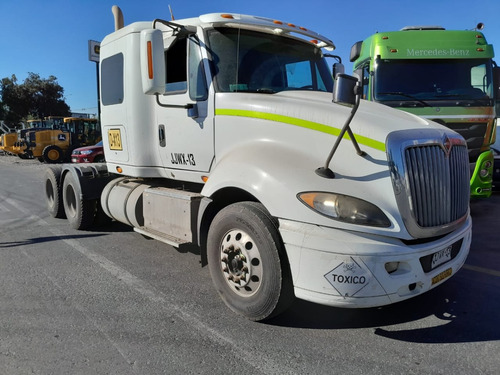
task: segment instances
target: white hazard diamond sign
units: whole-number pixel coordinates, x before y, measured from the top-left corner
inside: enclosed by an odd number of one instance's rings
[[[327,280],[337,291],[341,295],[345,297],[354,297],[357,293],[368,285],[371,279],[371,274],[369,270],[364,267],[364,265],[357,262],[351,257],[349,257],[325,275],[324,276]]]

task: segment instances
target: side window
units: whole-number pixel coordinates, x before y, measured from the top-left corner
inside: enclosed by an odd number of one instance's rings
[[[320,91],[322,91],[327,92],[332,90],[328,90],[325,84],[325,81],[322,79],[321,72],[317,64],[314,64],[314,69],[316,73],[316,83],[318,87],[316,88]]]
[[[185,92],[187,89],[187,39],[179,39],[172,44],[165,52],[166,62],[166,93],[174,93]]]
[[[123,54],[119,53],[103,60],[101,63],[101,100],[103,105],[110,105],[122,103],[124,98],[124,61]]]
[[[192,100],[206,100],[208,91],[199,44],[196,39],[181,39],[174,42],[165,52],[166,60],[166,93],[183,93],[187,91],[189,81],[189,95]]]
[[[487,92],[487,88],[488,84],[487,79],[486,68],[485,64],[481,64],[481,65],[471,67],[470,76],[471,74],[471,86],[476,89],[479,89],[484,92]]]

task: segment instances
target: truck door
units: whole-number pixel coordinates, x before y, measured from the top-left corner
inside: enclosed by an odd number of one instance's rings
[[[166,94],[158,96],[157,105],[157,114],[158,145],[164,167],[168,168],[197,171],[209,171],[214,156],[213,121],[214,123],[213,106],[209,105],[208,94],[208,87],[199,40],[195,35],[187,38],[177,39],[173,42],[167,38],[165,44],[167,48],[165,52],[166,62]]]

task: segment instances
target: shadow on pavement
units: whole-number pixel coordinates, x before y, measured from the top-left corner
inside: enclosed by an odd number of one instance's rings
[[[500,301],[497,290],[500,285],[500,278],[486,275],[480,275],[468,270],[461,270],[454,278],[447,283],[416,298],[384,307],[363,309],[347,309],[327,307],[299,300],[286,312],[267,322],[267,324],[280,326],[316,329],[336,329],[375,328],[374,334],[380,336],[400,341],[422,343],[451,343],[493,341],[500,340],[500,324],[498,324],[498,312],[500,308]],[[429,321],[418,321],[432,316],[439,320],[439,325],[435,323],[436,319]]]

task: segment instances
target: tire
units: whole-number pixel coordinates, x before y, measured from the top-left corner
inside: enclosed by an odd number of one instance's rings
[[[64,154],[61,148],[55,145],[49,145],[44,148],[42,154],[43,160],[47,163],[61,163],[64,157]]]
[[[45,191],[48,210],[51,216],[55,218],[66,218],[62,198],[62,190],[60,182],[61,168],[55,167],[51,167],[46,169],[45,176]]]
[[[78,230],[84,230],[88,229],[92,226],[95,217],[97,200],[85,200],[81,199],[81,187],[77,178],[70,172],[65,176],[62,191],[63,195],[62,198],[64,207],[64,211],[71,227]]]
[[[215,217],[210,227],[207,240],[207,255],[209,268],[214,285],[220,296],[227,306],[235,312],[253,321],[259,321],[271,318],[279,314],[289,307],[294,298],[291,275],[283,243],[278,230],[278,223],[260,203],[250,202],[240,202],[228,206],[220,211]]]

